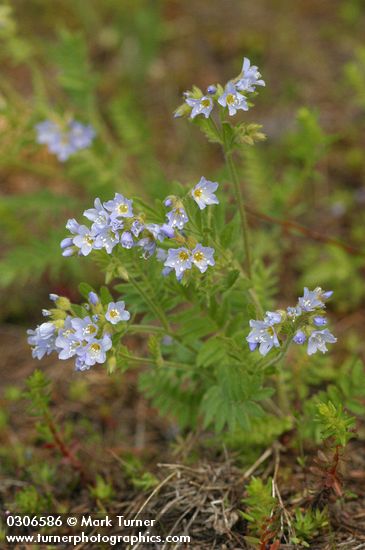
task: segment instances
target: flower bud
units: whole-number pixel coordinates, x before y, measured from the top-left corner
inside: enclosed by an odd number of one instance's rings
[[[313,318],[313,320],[314,324],[319,327],[323,326],[327,324],[327,321],[325,317],[321,316],[317,316]]]
[[[91,291],[88,295],[88,301],[89,301],[91,305],[97,305],[99,301],[99,298],[95,292]]]
[[[299,345],[302,345],[306,340],[306,336],[302,330],[298,330],[293,338],[293,342]]]

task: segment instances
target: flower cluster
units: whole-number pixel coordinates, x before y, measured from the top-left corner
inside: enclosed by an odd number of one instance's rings
[[[112,253],[114,247],[118,245],[126,249],[137,247],[142,250],[142,257],[146,259],[156,254],[157,259],[164,262],[164,269],[162,273],[166,275],[175,269],[177,279],[180,281],[185,271],[195,265],[203,274],[209,265],[214,266],[214,248],[204,247],[199,243],[190,250],[186,248],[169,248],[167,251],[157,246],[166,239],[185,243],[186,239],[182,231],[189,220],[181,199],[172,195],[165,199],[164,205],[171,209],[167,212],[165,222],[160,224],[152,223],[145,223],[145,215],[135,215],[133,211],[133,201],[126,198],[120,193],[116,193],[114,199],[102,203],[98,197],[94,200],[94,208],[84,210],[84,216],[91,222],[91,226],[80,224],[74,219],[69,219],[66,225],[71,234],[61,241],[62,255],[71,256],[77,253],[86,257],[93,250],[105,249],[108,254]],[[191,191],[191,195],[201,210],[208,205],[220,204],[214,192],[218,189],[218,183],[210,181],[203,177]]]
[[[248,343],[250,350],[253,351],[258,347],[260,353],[265,356],[273,347],[280,347],[280,337],[281,333],[287,334],[287,337],[296,344],[301,345],[307,342],[307,352],[309,356],[319,351],[323,353],[327,352],[326,343],[335,343],[337,340],[325,326],[327,322],[324,312],[325,306],[325,301],[331,297],[333,293],[332,291],[324,291],[318,287],[312,291],[305,287],[303,296],[299,298],[296,306],[274,312],[267,312],[263,321],[259,320],[251,320],[250,323],[251,330],[246,339]]]
[[[206,118],[209,118],[214,107],[215,100],[223,107],[227,108],[230,116],[234,116],[238,110],[248,111],[249,105],[247,98],[247,94],[255,92],[257,86],[265,86],[265,82],[261,79],[261,75],[256,66],[251,66],[249,59],[244,58],[242,69],[240,75],[236,78],[228,82],[225,87],[212,85],[208,87],[205,96],[199,88],[195,88],[190,92],[185,92],[185,104],[175,111],[175,117],[179,117],[188,114],[193,119],[197,116],[202,115]]]
[[[37,142],[40,144],[46,144],[50,152],[55,154],[60,162],[64,162],[73,154],[80,150],[84,149],[90,146],[95,136],[95,132],[91,125],[84,125],[77,121],[72,120],[68,122],[64,130],[57,122],[46,120],[35,126],[37,134]]]
[[[125,310],[125,303],[121,301],[108,303],[106,310],[101,304],[98,297],[93,291],[89,293],[89,303],[84,306],[91,314],[82,317],[73,316],[70,301],[66,298],[50,294],[50,298],[55,302],[56,308],[49,310],[43,310],[43,315],[52,319],[43,323],[34,330],[28,330],[28,342],[32,347],[32,354],[34,358],[40,359],[55,351],[60,359],[65,360],[75,356],[75,370],[86,370],[97,363],[106,363],[107,353],[112,348],[112,338],[113,326],[123,321],[128,321],[130,317],[129,312]]]

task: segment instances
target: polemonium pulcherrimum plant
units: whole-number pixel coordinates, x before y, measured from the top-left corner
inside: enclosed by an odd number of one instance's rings
[[[77,371],[106,366],[108,371],[124,370],[134,365],[141,365],[140,386],[161,412],[174,414],[182,426],[193,428],[201,418],[205,427],[213,425],[218,432],[225,427],[249,429],[251,419],[263,415],[274,391],[272,379],[285,364],[285,356],[290,346],[297,352],[304,347],[309,355],[327,351],[327,345],[337,341],[327,327],[325,306],[332,293],[318,288],[311,291],[306,288],[295,306],[264,313],[269,305],[259,292],[260,274],[247,221],[244,196],[234,157],[241,149],[264,139],[260,125],[244,122],[245,112],[253,107],[253,99],[265,84],[257,68],[245,57],[241,73],[225,85],[211,84],[204,93],[197,86],[184,94],[184,103],[175,111],[175,117],[188,119],[200,128],[209,140],[221,147],[226,167],[224,178],[218,182],[206,174],[185,185],[172,183],[162,203],[127,197],[119,193],[105,201],[95,198],[93,206],[83,212],[85,220],[69,219],[66,225],[68,233],[60,244],[63,256],[90,256],[104,270],[106,285],[97,291],[86,283],[79,285],[85,302],[73,305],[67,298],[51,295],[54,307],[42,311],[47,320],[29,333],[29,342],[37,359],[55,351],[60,359],[74,359]],[[138,355],[128,347],[128,334],[146,334],[147,344]],[[51,144],[56,155],[54,129],[45,122],[39,132],[44,132],[41,142]]]

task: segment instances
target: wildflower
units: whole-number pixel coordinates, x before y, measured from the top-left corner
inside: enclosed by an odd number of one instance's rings
[[[108,254],[112,253],[114,247],[120,242],[120,238],[119,233],[113,230],[111,226],[107,226],[96,234],[95,240],[95,244],[94,249],[100,249],[104,248]]]
[[[214,95],[216,93],[217,89],[218,88],[214,85],[209,85],[207,88],[207,93],[211,95]]]
[[[219,97],[218,102],[224,107],[228,107],[229,115],[232,116],[236,114],[237,110],[241,109],[246,111],[249,109],[246,98],[238,92],[232,82],[229,82],[226,86],[224,93]]]
[[[163,204],[167,207],[171,207],[173,203],[172,199],[169,197],[168,197],[164,200]]]
[[[91,126],[86,126],[76,121],[70,121],[63,130],[58,123],[47,120],[36,125],[35,127],[37,134],[37,142],[41,144],[46,144],[50,152],[54,153],[61,162],[65,161],[74,153],[89,146],[94,138],[95,133]]]
[[[93,320],[88,316],[84,318],[71,318],[71,326],[74,333],[77,338],[83,340],[89,341],[94,339],[99,330],[97,324],[93,322]]]
[[[308,340],[308,346],[307,351],[308,355],[314,354],[318,350],[324,353],[328,351],[325,343],[333,343],[337,342],[337,338],[333,334],[332,335],[328,329],[325,329],[320,331],[313,331]]]
[[[257,85],[261,86],[265,86],[265,82],[261,79],[261,75],[256,66],[251,66],[248,58],[244,58],[242,69],[238,82],[236,83],[236,87],[238,91],[254,92]]]
[[[97,294],[95,292],[91,291],[90,291],[88,295],[88,299],[90,303],[91,304],[95,306],[96,305],[99,303],[99,298]]]
[[[33,358],[42,359],[44,355],[48,355],[55,350],[55,325],[51,322],[46,322],[37,327],[35,330],[27,330],[28,338],[28,342],[32,347],[32,354]]]
[[[294,336],[293,338],[293,342],[299,345],[301,345],[306,341],[306,337],[305,333],[301,330],[298,330]]]
[[[265,323],[272,326],[272,325],[281,323],[282,320],[282,316],[280,312],[273,312],[267,311],[264,318]]]
[[[161,262],[163,262],[166,260],[167,256],[167,251],[161,248],[157,248],[156,251],[156,259]]]
[[[207,96],[204,96],[198,99],[190,98],[186,98],[186,102],[192,109],[190,116],[192,119],[201,114],[205,115],[205,118],[209,118],[211,112],[213,108],[213,101],[211,97]]]
[[[86,346],[79,351],[80,362],[82,362],[85,366],[89,367],[95,365],[95,363],[104,363],[106,359],[106,353],[112,346],[112,341],[109,335],[105,334],[101,339],[94,339],[89,342]]]
[[[73,242],[73,238],[72,237],[68,237],[64,239],[63,239],[60,244],[61,249],[65,249],[71,246],[72,246]]]
[[[314,324],[319,327],[323,326],[327,324],[327,321],[325,317],[321,316],[315,316],[313,319]]]
[[[110,323],[114,325],[122,321],[126,321],[130,319],[130,313],[125,310],[125,303],[126,302],[122,301],[115,302],[117,303],[112,302],[108,304],[108,308],[105,317]]]
[[[130,231],[124,231],[122,235],[120,240],[122,247],[127,248],[125,249],[130,249],[134,246],[134,242],[133,237]]]
[[[84,149],[90,146],[96,134],[94,130],[91,125],[83,125],[82,123],[75,121],[71,121],[69,124],[69,139],[71,144],[78,150]]]
[[[204,247],[200,244],[197,244],[191,254],[191,260],[194,264],[199,269],[201,273],[204,273],[207,269],[209,265],[214,267],[215,263],[213,256],[215,252],[213,248],[208,247]]]
[[[58,354],[59,359],[65,360],[70,358],[74,356],[79,351],[82,346],[82,342],[80,338],[77,337],[74,331],[67,330],[63,331],[61,330],[56,340],[56,343]]]
[[[160,230],[160,234],[161,234],[169,239],[172,239],[175,235],[175,230],[172,226],[167,223],[165,223],[161,225]]]
[[[260,354],[264,356],[274,347],[279,347],[279,341],[276,333],[274,328],[268,323],[264,321],[250,320],[250,326],[252,330],[250,332],[246,339],[249,345],[251,351],[253,351],[258,345]]]
[[[139,247],[141,247],[143,251],[142,256],[145,259],[151,257],[154,253],[156,249],[156,243],[155,239],[151,236],[150,236],[140,239],[137,243]]]
[[[219,200],[217,198],[214,193],[218,187],[218,183],[207,180],[205,177],[202,177],[197,185],[193,189],[191,192],[192,197],[198,205],[202,211],[206,206],[214,204],[219,204]]]
[[[192,264],[192,257],[190,252],[186,247],[182,247],[175,249],[169,249],[167,257],[164,264],[165,267],[174,269],[177,277],[179,281],[186,270],[191,268]]]
[[[188,217],[183,207],[177,207],[167,213],[168,222],[171,227],[176,227],[181,230],[188,221]]]
[[[80,224],[73,218],[74,219],[69,219],[66,224],[66,229],[68,229],[69,230],[71,234],[77,234],[80,226]]]
[[[37,133],[37,142],[40,144],[49,144],[57,140],[59,136],[59,128],[56,123],[49,120],[46,120],[42,122],[35,125],[35,129]]]
[[[67,257],[68,256],[72,256],[75,252],[75,248],[73,245],[73,238],[71,237],[67,237],[61,241],[60,246],[62,250],[62,255]]]
[[[153,239],[161,241],[164,240],[164,236],[162,232],[161,231],[161,226],[158,224],[154,223],[150,223],[145,225],[145,229],[152,235]]]
[[[78,233],[73,239],[73,243],[76,247],[80,249],[80,253],[86,257],[95,247],[95,232],[84,225],[80,225],[78,228]]]
[[[134,220],[132,224],[130,229],[133,235],[138,238],[139,235],[144,228],[144,227],[143,223],[138,220]]]
[[[304,289],[304,293],[303,297],[299,297],[298,304],[304,311],[309,312],[313,311],[318,308],[324,308],[324,300],[328,298],[332,295],[332,291],[324,292],[322,290],[319,286],[313,291],[309,291],[309,289],[305,287]]]
[[[116,193],[114,199],[104,203],[104,207],[110,212],[112,217],[133,217],[132,200],[127,199],[122,195],[120,193]]]
[[[290,319],[294,320],[302,314],[302,309],[298,306],[294,306],[296,307],[287,307],[287,314]]]
[[[96,198],[94,202],[94,208],[86,210],[83,213],[86,218],[93,222],[93,228],[100,230],[105,228],[109,222],[109,215],[102,204],[99,198]]]

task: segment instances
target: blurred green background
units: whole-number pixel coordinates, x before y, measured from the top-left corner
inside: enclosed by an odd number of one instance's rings
[[[267,83],[246,118],[263,125],[268,141],[244,152],[241,175],[248,203],[257,214],[250,216],[258,254],[271,269],[280,286],[278,301],[291,302],[304,285],[335,289],[334,306],[339,320],[352,338],[364,321],[364,307],[365,103],[365,45],[364,40],[365,6],[361,0],[308,0],[294,3],[289,0],[224,1],[203,2],[168,0],[63,0],[56,3],[42,0],[15,0],[0,4],[1,73],[0,88],[0,167],[1,187],[0,208],[1,256],[0,265],[1,315],[2,323],[27,325],[39,319],[39,308],[47,306],[47,294],[52,291],[77,299],[77,283],[84,278],[96,284],[102,280],[88,260],[62,258],[59,247],[67,218],[80,215],[96,196],[106,199],[117,190],[131,195],[142,194],[146,197],[166,197],[171,180],[192,184],[202,176],[223,178],[221,153],[186,122],[172,119],[173,109],[179,104],[182,92],[195,84],[203,88],[212,83],[225,82],[240,71],[243,55],[258,65]],[[34,125],[54,113],[70,115],[97,128],[95,144],[63,164],[35,142]],[[354,249],[315,240],[316,235],[344,242]],[[310,231],[304,234],[287,224],[288,220],[301,224]],[[264,221],[262,214],[275,219]]]

